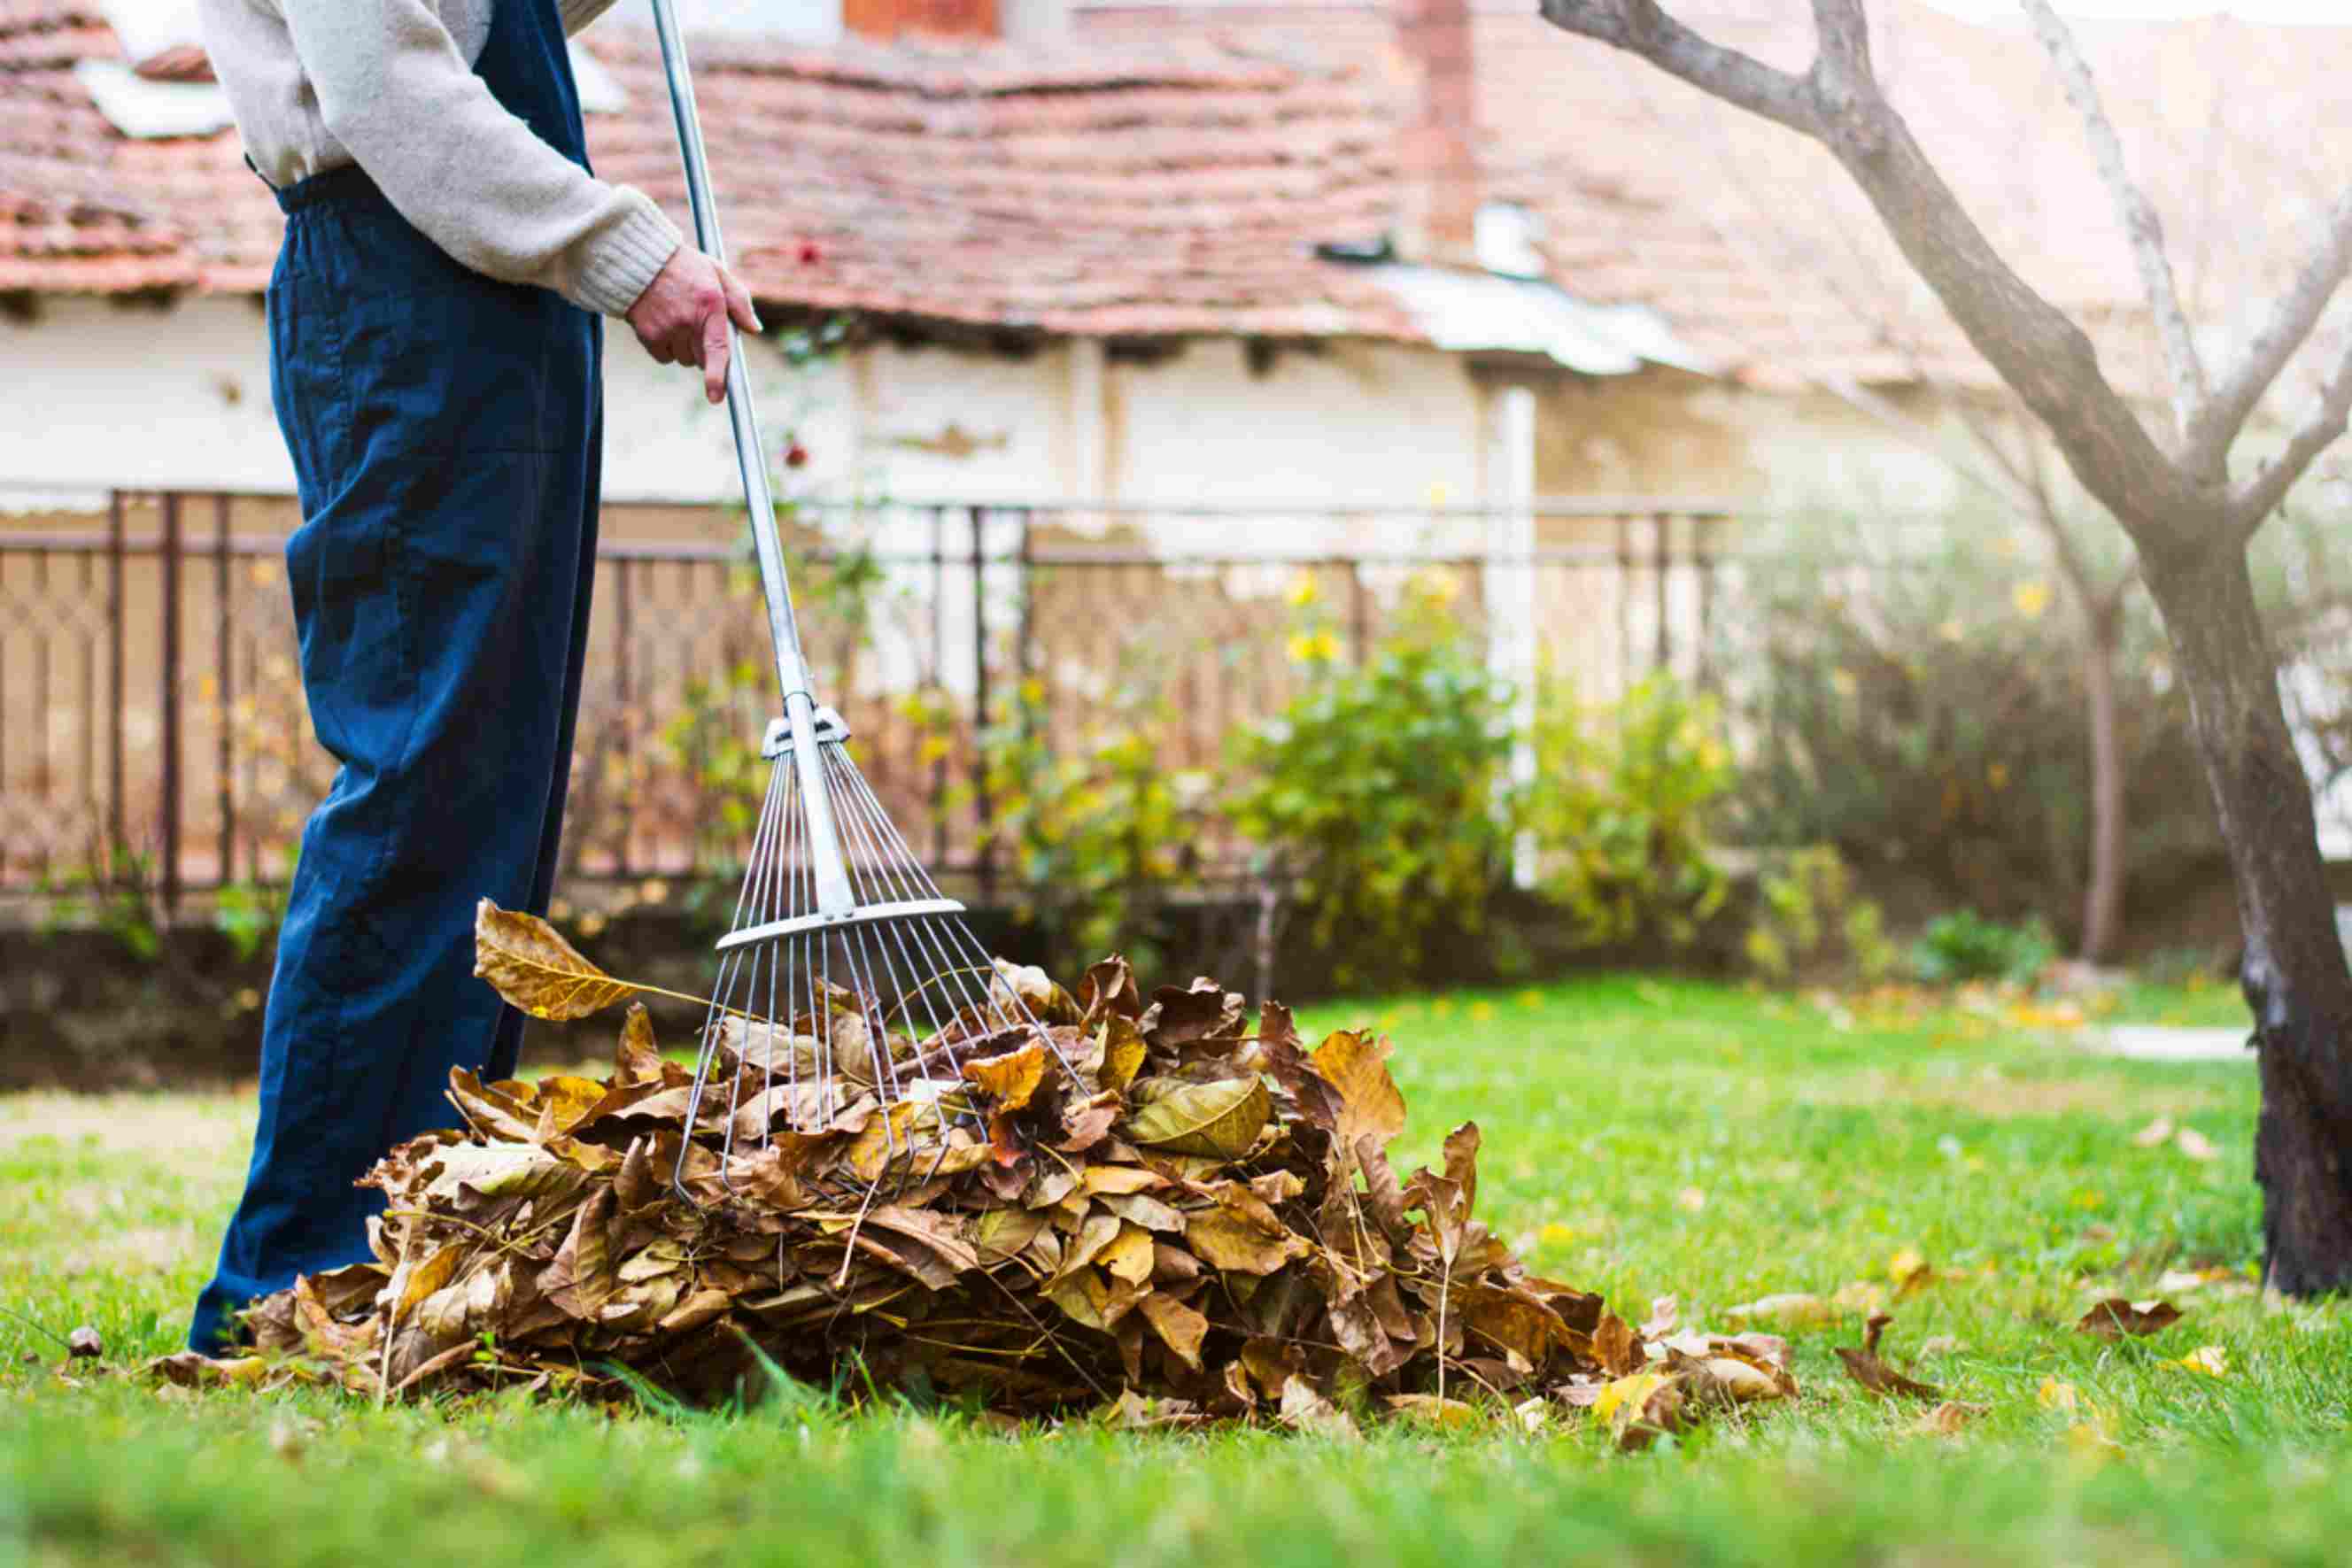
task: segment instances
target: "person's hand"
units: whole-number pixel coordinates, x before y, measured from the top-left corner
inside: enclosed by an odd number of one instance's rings
[[[689,246],[681,245],[626,313],[626,320],[642,345],[657,363],[696,364],[702,369],[709,401],[715,405],[725,398],[730,352],[727,327],[730,317],[745,332],[761,329],[748,292],[728,269]]]

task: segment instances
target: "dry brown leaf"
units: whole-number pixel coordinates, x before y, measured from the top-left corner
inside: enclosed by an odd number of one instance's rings
[[[1916,1428],[1924,1433],[1945,1436],[1958,1435],[1970,1422],[1989,1413],[1989,1406],[1947,1399],[1922,1415]]]
[[[1603,1386],[1591,1408],[1596,1417],[1606,1422],[1619,1448],[1633,1451],[1649,1446],[1658,1436],[1680,1429],[1683,1398],[1677,1379],[1663,1372],[1646,1371],[1613,1379]]]
[[[1615,1424],[1627,1444],[1738,1403],[1787,1396],[1786,1346],[1766,1335],[1674,1337],[1648,1365],[1637,1335],[1596,1296],[1535,1277],[1476,1217],[1478,1130],[1467,1123],[1445,1138],[1442,1167],[1401,1183],[1384,1151],[1405,1113],[1379,1039],[1336,1036],[1310,1061],[1278,1006],[1247,1036],[1240,998],[1210,982],[1157,993],[1147,1015],[1125,965],[1098,966],[1075,1001],[1039,975],[1000,969],[997,978],[1054,1010],[1053,1045],[1077,1067],[1077,1084],[1062,1089],[1040,1041],[956,1025],[973,1053],[971,1088],[883,1105],[873,1091],[847,1104],[773,1082],[764,1062],[823,1034],[845,1060],[874,1050],[865,1001],[836,988],[804,1015],[766,1030],[722,1019],[709,1094],[689,1127],[692,1075],[660,1056],[642,1007],[629,1009],[611,1078],[452,1083],[471,1134],[431,1134],[391,1151],[367,1178],[393,1205],[373,1240],[377,1261],[306,1280],[259,1304],[254,1321],[269,1354],[318,1357],[354,1390],[611,1389],[614,1366],[693,1397],[721,1396],[758,1373],[746,1341],[798,1377],[823,1384],[856,1358],[876,1380],[928,1386],[996,1412],[1050,1416],[1094,1403],[1158,1425],[1275,1416],[1301,1429],[1353,1432],[1334,1395],[1399,1418],[1462,1422],[1469,1390],[1488,1390],[1538,1427],[1543,1405],[1600,1402],[1601,1359],[1654,1381]],[[990,1119],[985,1138],[958,1124],[970,1103]]]
[[[1811,1293],[1789,1292],[1763,1297],[1755,1301],[1728,1308],[1723,1315],[1731,1322],[1749,1322],[1790,1328],[1807,1328],[1827,1326],[1836,1322],[1838,1312],[1823,1298]]]
[[[1201,1370],[1200,1348],[1210,1326],[1208,1318],[1174,1297],[1156,1291],[1139,1301],[1138,1310],[1157,1336],[1186,1366],[1196,1372]]]
[[[1130,1091],[1132,1107],[1122,1128],[1125,1136],[1139,1145],[1176,1154],[1191,1154],[1227,1159],[1237,1158],[1252,1146],[1272,1113],[1271,1103],[1263,1080],[1255,1076],[1202,1083],[1170,1078],[1139,1079]]]
[[[1909,1377],[1885,1364],[1875,1354],[1883,1331],[1892,1320],[1884,1314],[1875,1314],[1866,1325],[1865,1343],[1862,1348],[1836,1347],[1836,1353],[1851,1375],[1869,1392],[1883,1397],[1900,1396],[1913,1398],[1942,1400],[1941,1389]]]
[[[2148,1335],[2162,1332],[2180,1320],[2182,1313],[2168,1301],[2153,1300],[2135,1303],[2123,1297],[2111,1297],[2094,1304],[2075,1324],[2076,1331],[2108,1339]]]
[[[1385,1396],[1387,1406],[1400,1414],[1442,1428],[1464,1430],[1476,1427],[1479,1418],[1475,1407],[1465,1402],[1431,1394],[1411,1393]]]
[[[964,1061],[961,1074],[991,1096],[1002,1112],[1015,1112],[1025,1106],[1045,1080],[1047,1054],[1044,1042],[1034,1038],[1019,1049],[998,1056]]]
[[[503,910],[485,897],[477,905],[475,974],[493,986],[506,1001],[533,1017],[554,1021],[579,1019],[651,988],[614,978],[588,961],[546,922],[533,915]]]
[[[1102,1249],[1096,1261],[1109,1274],[1139,1285],[1150,1282],[1154,1264],[1154,1245],[1150,1231],[1130,1222],[1120,1221],[1115,1239]]]
[[[1381,1151],[1404,1129],[1405,1105],[1385,1063],[1391,1047],[1387,1038],[1369,1031],[1341,1031],[1329,1034],[1312,1054],[1311,1066],[1339,1093],[1341,1106],[1337,1136],[1342,1146],[1353,1151],[1367,1137]]]

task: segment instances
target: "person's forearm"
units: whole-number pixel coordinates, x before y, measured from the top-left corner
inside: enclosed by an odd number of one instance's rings
[[[445,26],[424,0],[286,0],[284,10],[298,54],[317,92],[326,126],[407,220],[465,266],[501,280],[543,285],[586,308],[614,316],[625,312],[681,243],[676,228],[642,193],[596,181],[504,109],[467,67]],[[598,10],[595,0],[570,0],[564,16]]]

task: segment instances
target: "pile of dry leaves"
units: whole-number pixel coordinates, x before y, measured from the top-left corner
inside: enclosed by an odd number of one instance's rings
[[[617,1365],[688,1396],[719,1395],[760,1374],[755,1350],[802,1379],[939,1391],[1021,1414],[1118,1402],[1136,1416],[1177,1422],[1258,1416],[1319,1428],[1385,1408],[1447,1417],[1482,1396],[1593,1408],[1630,1444],[1717,1406],[1793,1396],[1784,1344],[1770,1335],[1682,1335],[1654,1346],[1592,1294],[1534,1276],[1474,1216],[1479,1130],[1467,1123],[1444,1139],[1444,1167],[1399,1177],[1385,1154],[1407,1113],[1375,1034],[1336,1031],[1310,1049],[1277,1003],[1250,1017],[1242,997],[1205,979],[1145,995],[1121,958],[1096,964],[1071,992],[1033,970],[1000,971],[1045,1021],[1075,1081],[1034,1037],[887,1107],[851,1081],[820,1132],[791,1131],[792,1098],[751,1051],[729,1051],[689,1139],[690,1074],[659,1051],[643,1005],[630,1006],[611,1076],[483,1083],[460,1071],[449,1092],[467,1125],[401,1145],[366,1179],[389,1197],[370,1262],[301,1281],[254,1312],[265,1364],[306,1357],[368,1393],[593,1381]],[[567,1018],[616,1003],[635,988],[598,972],[544,925],[485,906],[478,937],[481,973],[527,1011]],[[799,1035],[833,1034],[860,1011],[844,998],[835,1017],[794,1019]],[[671,1188],[682,1148],[688,1203]]]

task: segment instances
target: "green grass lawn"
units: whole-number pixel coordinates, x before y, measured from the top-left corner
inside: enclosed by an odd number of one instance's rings
[[[1792,1334],[1804,1397],[1627,1456],[1577,1417],[1529,1434],[1504,1416],[1468,1433],[1390,1426],[1356,1443],[1263,1433],[1117,1434],[1083,1423],[1007,1435],[960,1415],[777,1400],[737,1415],[626,1416],[504,1400],[385,1409],[322,1392],[194,1396],[123,1378],[58,1379],[59,1348],[33,1327],[96,1326],[115,1363],[172,1349],[240,1176],[250,1101],[222,1097],[0,1098],[0,1562],[261,1564],[402,1563],[1029,1564],[1638,1563],[2333,1562],[2352,1537],[2352,1333],[2336,1307],[2269,1306],[2242,1286],[2258,1254],[2259,1206],[2249,1171],[2256,1082],[2249,1061],[2160,1066],[2087,1056],[2063,1035],[1961,1016],[1889,1017],[1680,981],[1617,977],[1544,989],[1317,1009],[1308,1026],[1385,1021],[1413,1117],[1399,1166],[1431,1156],[1447,1127],[1474,1117],[1486,1132],[1479,1211],[1543,1272],[1601,1291],[1637,1321],[1655,1293],[1678,1295],[1684,1322],[1722,1327],[1724,1309],[1769,1293],[1887,1284],[1898,1252],[1924,1253],[1938,1282],[1894,1306],[1890,1357],[1987,1412],[1955,1437],[1917,1432],[1917,1407],[1883,1405],[1846,1380],[1831,1347],[1858,1342],[1859,1319]],[[2100,1293],[2147,1296],[2165,1270],[2229,1271],[2172,1296],[2187,1317],[2160,1336],[2111,1345],[2069,1328]],[[2159,1116],[2210,1140],[2214,1159],[2133,1140]],[[2177,1364],[2209,1344],[2227,1354],[2220,1378]],[[2072,1388],[2074,1411],[2047,1407],[2045,1383]]]

